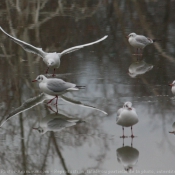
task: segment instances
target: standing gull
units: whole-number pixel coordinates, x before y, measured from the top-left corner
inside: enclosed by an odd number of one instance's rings
[[[51,103],[56,97],[56,107],[58,103],[58,96],[70,91],[73,91],[78,90],[82,88],[84,88],[84,86],[76,86],[76,84],[71,83],[63,81],[62,79],[54,78],[47,78],[43,75],[38,75],[36,79],[31,82],[38,82],[39,84],[39,88],[40,86],[41,91],[49,95],[54,96],[56,96],[48,102],[48,104]]]
[[[141,54],[143,53],[139,54],[139,49],[141,49],[141,50],[145,48],[146,46],[151,44],[157,41],[161,41],[160,40],[152,39],[146,37],[142,35],[138,35],[135,33],[130,33],[127,37],[130,44],[132,46],[136,48],[137,48],[137,54],[133,54],[136,55],[143,55]]]
[[[55,74],[55,69],[60,67],[60,58],[65,54],[78,50],[87,46],[89,46],[98,43],[102,41],[108,37],[107,35],[100,39],[96,41],[89,43],[73,47],[70,48],[65,50],[60,53],[55,52],[49,53],[43,51],[42,48],[38,48],[32,45],[18,39],[10,35],[3,30],[1,26],[0,29],[4,34],[5,34],[11,39],[22,47],[25,51],[33,53],[38,55],[43,58],[43,60],[48,67],[46,71],[46,75],[48,72],[49,67],[55,68],[52,76],[56,75]]]
[[[121,107],[117,112],[116,124],[121,125],[123,130],[123,136],[120,137],[123,138],[127,137],[128,136],[124,136],[124,127],[131,127],[131,135],[132,139],[134,137],[132,129],[132,126],[136,124],[137,122],[138,124],[138,118],[135,108],[132,107],[132,103],[130,102],[125,102],[122,109]]]

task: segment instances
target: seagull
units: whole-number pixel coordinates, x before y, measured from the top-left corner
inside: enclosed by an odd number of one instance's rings
[[[137,54],[133,54],[136,55],[143,55],[141,54],[143,53],[139,54],[139,49],[141,49],[141,50],[145,48],[146,46],[151,44],[157,41],[161,41],[160,40],[147,38],[147,37],[142,35],[138,35],[135,33],[131,33],[127,36],[125,37],[127,37],[130,44],[132,46],[136,48],[137,48]]]
[[[37,131],[41,134],[45,134],[48,131],[52,131],[56,132],[57,131],[61,131],[62,129],[76,125],[78,123],[86,122],[76,118],[71,118],[58,113],[59,114],[51,114],[46,117],[43,118],[40,122],[39,127],[35,128],[32,129],[39,130]]]
[[[56,75],[55,74],[55,69],[60,67],[60,60],[61,56],[62,56],[68,53],[78,50],[87,46],[89,46],[100,42],[104,40],[108,37],[107,35],[100,39],[96,41],[89,43],[73,47],[70,48],[65,50],[60,53],[55,52],[51,53],[44,52],[42,49],[43,48],[38,48],[32,45],[18,39],[10,35],[3,30],[1,26],[0,29],[0,30],[16,43],[20,45],[25,51],[33,53],[38,55],[43,58],[44,63],[48,66],[47,71],[46,69],[46,74],[48,73],[49,67],[55,68],[52,76]]]
[[[131,78],[134,78],[139,75],[144,74],[149,71],[153,68],[153,65],[149,64],[142,60],[140,61],[139,61],[132,63],[129,67],[129,73],[128,73]]]
[[[47,104],[51,103],[55,98],[56,100],[56,105],[55,103],[56,107],[58,103],[58,96],[70,91],[75,91],[86,87],[84,86],[78,86],[75,84],[63,81],[62,79],[54,78],[47,78],[43,75],[38,75],[36,79],[31,82],[38,82],[39,84],[39,86],[42,92],[44,92],[44,93],[52,96],[56,96],[54,98],[50,100]]]
[[[173,130],[173,131],[168,132],[175,135],[175,121],[172,126]]]
[[[138,161],[139,155],[139,151],[135,148],[128,146],[123,146],[125,147],[118,148],[116,151],[117,158],[118,162],[122,164],[125,170],[125,171],[130,172],[128,171],[133,170],[133,166],[137,166],[136,165]]]
[[[132,138],[136,136],[133,135],[132,126],[135,125],[137,122],[138,124],[138,118],[135,108],[132,107],[132,103],[130,102],[125,102],[122,109],[121,107],[117,112],[116,124],[121,125],[123,130],[123,136],[119,137],[122,138],[124,138],[128,136],[124,136],[124,127],[131,127],[131,136]]]
[[[172,87],[171,90],[174,95],[175,95],[175,81],[173,81],[172,84],[170,84],[168,85]]]

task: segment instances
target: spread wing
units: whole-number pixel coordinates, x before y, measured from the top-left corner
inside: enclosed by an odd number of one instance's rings
[[[73,88],[77,85],[67,82],[66,82],[60,79],[49,79],[47,83],[47,88],[50,90],[54,92],[60,92],[68,90],[69,88]]]
[[[73,47],[70,48],[65,50],[62,52],[61,51],[61,55],[62,55],[75,51],[85,47],[88,46],[98,43],[102,41],[108,37],[107,35],[102,38],[94,42],[88,43],[86,44]]]
[[[142,35],[137,35],[135,38],[137,42],[141,42],[139,43],[146,45],[154,42],[150,39]]]
[[[57,130],[57,131],[65,128],[68,127],[75,125],[77,124],[73,122],[69,122],[65,120],[57,118],[54,119],[49,121],[47,125],[48,125],[48,129],[51,130]]]
[[[43,48],[38,48],[31,45],[27,43],[16,38],[12,36],[7,33],[0,27],[0,30],[11,39],[16,43],[22,47],[25,51],[33,53],[38,55],[42,57],[43,59],[46,54],[42,49]]]

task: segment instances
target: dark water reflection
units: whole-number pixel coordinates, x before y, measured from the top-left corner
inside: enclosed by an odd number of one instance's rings
[[[138,162],[134,164],[133,172],[145,170],[145,174],[153,174],[160,170],[174,170],[175,152],[174,134],[170,134],[174,121],[174,110],[175,100],[168,84],[174,80],[175,58],[174,25],[175,17],[174,13],[175,7],[175,1],[171,0],[161,1],[155,1],[99,0],[89,0],[79,1],[69,0],[52,2],[47,0],[26,1],[5,0],[0,2],[0,13],[1,25],[6,32],[37,47],[42,47],[44,51],[55,51],[59,52],[73,46],[94,41],[107,34],[109,38],[100,43],[66,55],[61,60],[61,64],[57,76],[73,83],[87,86],[86,90],[65,94],[70,98],[87,105],[106,111],[108,115],[97,110],[67,103],[62,100],[59,101],[59,113],[65,116],[85,120],[86,123],[69,127],[57,132],[48,132],[42,135],[32,129],[43,118],[53,113],[39,97],[40,102],[25,110],[12,117],[14,111],[18,113],[19,107],[29,99],[38,97],[40,93],[38,87],[31,82],[36,76],[45,72],[45,65],[40,58],[33,54],[25,52],[22,48],[7,38],[1,31],[0,66],[0,89],[1,97],[0,102],[1,122],[10,117],[2,126],[0,132],[0,149],[1,153],[0,164],[0,169],[13,171],[22,170],[30,170],[53,171],[49,174],[54,174],[54,170],[73,170],[65,174],[90,174],[91,170],[98,170],[94,174],[108,174],[104,171],[119,170],[124,170],[123,165],[116,160],[116,150],[122,146],[121,131],[121,127],[116,125],[116,113],[125,101],[131,101],[136,109],[139,117],[139,123],[134,126],[134,133],[137,137],[133,141],[133,148],[139,151]],[[143,71],[133,78],[128,75],[129,67],[138,60],[131,54],[136,51],[128,45],[125,36],[132,32],[143,34],[152,38],[159,38],[163,41],[149,46],[144,49],[142,63],[153,67],[148,71]],[[130,137],[124,141],[126,146],[130,147]],[[130,133],[130,129],[125,128],[126,135]],[[163,174],[175,174],[166,172]],[[78,173],[73,173],[74,169]]]

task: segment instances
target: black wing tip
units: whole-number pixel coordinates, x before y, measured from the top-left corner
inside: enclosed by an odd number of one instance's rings
[[[87,87],[85,86],[76,86],[76,88],[81,89],[85,89]]]
[[[153,39],[153,42],[157,42],[162,41],[161,39]]]

